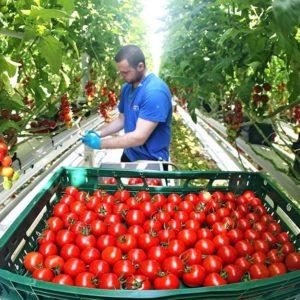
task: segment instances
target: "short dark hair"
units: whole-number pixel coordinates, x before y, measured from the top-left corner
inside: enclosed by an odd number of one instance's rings
[[[123,46],[118,52],[115,57],[115,61],[118,63],[126,59],[131,67],[132,67],[136,68],[140,62],[144,63],[144,66],[146,66],[145,63],[145,57],[141,49],[138,47],[134,45],[125,45],[127,46]]]

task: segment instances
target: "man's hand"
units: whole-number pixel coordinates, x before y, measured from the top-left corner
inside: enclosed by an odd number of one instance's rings
[[[85,134],[81,139],[84,144],[93,149],[95,149],[99,150],[101,146],[101,139],[100,135],[96,132],[92,130],[85,132]]]

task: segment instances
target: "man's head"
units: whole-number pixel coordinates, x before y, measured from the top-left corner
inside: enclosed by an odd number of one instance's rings
[[[121,48],[115,56],[115,60],[117,64],[117,69],[121,76],[127,83],[131,83],[133,84],[139,82],[143,77],[145,73],[146,68],[145,63],[145,58],[143,53],[140,48],[134,45],[128,45]]]

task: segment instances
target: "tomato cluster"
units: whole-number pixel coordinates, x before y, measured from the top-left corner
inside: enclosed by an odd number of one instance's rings
[[[38,119],[40,120],[32,121],[30,124],[31,129],[32,127],[32,132],[35,133],[47,133],[56,129],[57,125],[57,122],[54,120],[42,119]]]
[[[13,181],[16,181],[19,177],[20,176],[19,172],[16,172],[12,166],[12,159],[8,152],[8,147],[6,143],[2,140],[0,140],[0,175],[3,176],[3,188],[5,189],[9,189],[12,187]]]
[[[24,259],[24,266],[36,279],[64,284],[103,289],[178,289],[181,280],[187,287],[214,286],[276,276],[291,271],[300,269],[300,253],[296,251],[288,233],[282,230],[280,224],[269,214],[259,198],[251,191],[246,191],[241,195],[237,196],[232,192],[223,193],[219,191],[211,193],[202,191],[197,194],[192,193],[181,196],[175,193],[166,196],[162,194],[151,195],[146,191],[139,191],[134,195],[127,190],[118,190],[112,195],[103,190],[97,190],[91,195],[72,187],[67,187],[65,193],[53,209],[53,214],[47,221],[48,226],[38,239],[38,251],[28,253]]]
[[[264,93],[264,91],[267,92],[271,91],[272,86],[268,83],[263,83],[263,85],[259,85],[257,84],[253,87],[253,91],[252,98],[255,105],[258,106],[261,104],[259,103],[266,103],[269,101],[269,97],[268,95]]]
[[[99,104],[99,112],[105,120],[105,121],[109,121],[110,120],[109,116],[108,111],[112,109],[116,106],[117,102],[117,98],[114,91],[112,90],[107,93],[107,89],[106,87],[102,87],[100,94],[101,94],[102,100]]]
[[[1,118],[2,118],[6,120],[10,120],[16,122],[18,122],[22,120],[22,118],[19,114],[15,113],[11,113],[11,111],[4,109],[2,110],[1,111]]]
[[[300,124],[300,105],[296,105],[293,109],[293,117],[295,121],[299,124]]]
[[[26,95],[23,99],[23,103],[29,107],[30,109],[34,108],[35,104],[35,103],[34,99],[29,99],[28,95],[27,97]]]
[[[88,105],[92,105],[91,104],[95,96],[96,90],[95,84],[94,84],[92,80],[90,80],[86,83],[85,88],[85,90],[87,98],[87,101]]]
[[[240,126],[243,121],[243,111],[242,103],[238,100],[237,100],[233,103],[235,104],[225,103],[224,107],[225,113],[224,120],[226,124],[228,124],[230,130],[239,130],[240,128]]]
[[[68,96],[69,95],[65,94],[61,97],[61,108],[59,114],[59,119],[60,121],[64,121],[67,127],[68,128],[72,127],[72,124],[73,116],[70,104],[68,100]]]

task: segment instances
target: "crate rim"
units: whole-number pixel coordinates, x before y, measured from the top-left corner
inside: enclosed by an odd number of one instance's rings
[[[29,286],[40,289],[43,291],[47,290],[55,292],[55,291],[62,292],[69,295],[74,294],[81,296],[85,296],[106,297],[111,296],[111,299],[116,298],[127,298],[131,297],[135,299],[140,299],[145,298],[149,299],[154,297],[156,298],[174,296],[195,294],[199,295],[203,293],[207,293],[212,292],[216,293],[237,292],[245,293],[249,290],[257,287],[262,288],[265,286],[267,287],[270,282],[273,284],[282,284],[281,288],[285,286],[289,281],[300,277],[300,270],[269,278],[236,283],[220,286],[207,287],[185,288],[170,290],[127,290],[123,289],[117,290],[113,290],[93,288],[87,288],[68,285],[60,285],[55,283],[39,281],[33,278],[15,274],[5,270],[0,269],[0,277],[5,278],[9,278],[10,286],[15,288],[14,283],[20,284],[25,286]],[[247,284],[247,288],[245,288],[244,284]],[[221,288],[220,292],[217,288]]]

